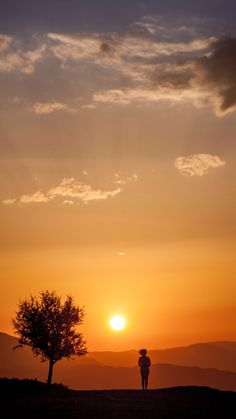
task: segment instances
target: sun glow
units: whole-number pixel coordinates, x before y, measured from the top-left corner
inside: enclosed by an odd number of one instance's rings
[[[111,318],[109,322],[111,329],[116,331],[120,331],[124,329],[126,325],[126,321],[124,317],[119,315],[116,315]]]

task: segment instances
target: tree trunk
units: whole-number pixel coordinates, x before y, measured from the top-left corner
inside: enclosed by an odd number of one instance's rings
[[[53,370],[53,366],[54,364],[52,360],[50,360],[49,363],[49,369],[47,383],[50,387],[51,386],[52,376]]]

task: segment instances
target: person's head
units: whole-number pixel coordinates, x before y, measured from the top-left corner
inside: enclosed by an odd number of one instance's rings
[[[145,349],[141,349],[140,348],[139,353],[141,356],[146,356],[147,354],[147,350]]]

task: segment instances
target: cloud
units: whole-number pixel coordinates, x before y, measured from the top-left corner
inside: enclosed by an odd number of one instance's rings
[[[86,104],[88,105],[83,105],[82,104],[81,109],[85,109],[92,110],[96,109],[96,105],[92,104]]]
[[[94,92],[93,98],[94,102],[119,104],[126,105],[134,101],[151,102],[162,100],[184,102],[188,101],[196,106],[213,106],[218,116],[234,111],[236,107],[236,38],[230,38],[218,39],[213,36],[202,36],[201,32],[206,33],[206,26],[210,22],[193,20],[187,24],[174,25],[166,22],[160,16],[146,16],[130,27],[127,31],[122,33],[92,34],[47,34],[52,43],[51,50],[56,57],[63,62],[73,60],[78,62],[86,60],[107,69],[111,69],[122,73],[130,79],[130,86],[126,82],[126,87],[120,86],[103,91]]]
[[[49,33],[48,38],[54,41],[54,45],[51,46],[51,50],[57,58],[63,61],[68,60],[83,60],[88,59],[93,60],[102,64],[108,65],[107,57],[112,65],[119,59],[125,64],[125,60],[129,60],[141,58],[150,59],[160,56],[176,55],[184,53],[195,52],[206,49],[215,39],[214,37],[195,39],[185,42],[176,42],[164,41],[157,37],[147,35],[141,31],[131,30],[125,33],[106,33],[88,35],[80,34],[71,35],[55,33]],[[115,62],[112,58],[116,58]]]
[[[124,256],[125,254],[125,252],[123,251],[119,251],[118,254],[120,256]]]
[[[66,34],[62,33],[48,33],[46,38],[35,37],[37,44],[35,48],[27,49],[22,47],[23,43],[17,39],[4,34],[0,34],[0,71],[10,72],[17,70],[25,74],[33,73],[37,63],[45,57],[56,58],[56,62],[60,62],[62,71],[68,71],[79,66],[91,68],[98,68],[102,70],[97,72],[101,85],[105,85],[103,80],[109,80],[109,86],[105,91],[95,87],[92,95],[93,103],[84,104],[79,108],[91,110],[95,108],[97,103],[105,103],[125,105],[135,102],[152,102],[165,101],[183,103],[187,102],[197,107],[206,106],[213,107],[218,117],[236,110],[236,38],[229,38],[219,39],[215,36],[210,36],[206,28],[207,22],[201,23],[192,20],[187,25],[182,22],[178,25],[171,22],[165,22],[160,16],[146,16],[132,25],[124,32]],[[74,111],[67,104],[51,101],[47,103],[37,102],[33,107],[33,111],[39,114],[47,114],[57,110]]]
[[[209,154],[194,154],[196,155],[191,155],[183,157],[178,157],[175,161],[175,166],[179,171],[182,175],[193,176],[202,176],[208,173],[210,169],[214,169],[220,167],[225,166],[225,161],[218,156]]]
[[[70,206],[74,205],[74,201],[70,200],[64,200],[63,203],[63,205],[70,205]]]
[[[212,93],[212,100],[214,103],[217,111],[219,115],[224,115],[224,114],[235,110],[236,106],[236,38],[226,38],[216,41],[213,45],[213,50],[211,54],[201,57],[194,62],[193,66],[196,76],[196,84]]]
[[[183,19],[179,18],[175,21],[172,19],[168,21],[162,16],[158,15],[146,15],[139,21],[134,24],[134,28],[140,28],[144,32],[154,35],[158,36],[159,39],[164,40],[174,39],[176,41],[184,38],[185,40],[192,39],[192,37],[198,37],[202,35],[202,33],[214,33],[219,27],[219,21],[217,20],[206,18],[192,18],[188,17],[188,19],[184,18]]]
[[[138,179],[138,175],[135,173],[134,173],[130,176],[125,175],[122,171],[118,171],[114,176],[115,178],[114,183],[120,185],[124,185],[128,183],[129,182],[136,182]]]
[[[57,197],[70,198],[74,198],[82,201],[86,203],[90,201],[97,200],[105,200],[109,198],[109,197],[113,197],[121,192],[121,188],[117,188],[113,190],[109,191],[103,191],[99,189],[95,190],[89,185],[77,180],[73,178],[64,178],[60,184],[54,188],[53,188],[48,191],[48,195],[53,199]]]
[[[0,34],[0,53],[4,51],[9,48],[10,44],[12,41],[12,37],[8,36],[9,35]]]
[[[131,87],[113,89],[95,92],[93,95],[94,102],[107,103],[126,105],[135,102],[154,102],[163,101],[178,102],[182,103],[186,102],[191,103],[196,107],[209,106],[213,106],[217,116],[222,116],[227,113],[235,111],[236,107],[236,39],[232,38],[226,38],[212,42],[210,49],[206,54],[196,58],[186,59],[179,61],[167,62],[149,67],[149,72],[146,71],[146,80],[142,84]]]
[[[49,202],[52,198],[53,197],[47,196],[43,193],[39,191],[37,191],[31,195],[22,195],[19,200],[19,202],[23,204],[38,203],[45,203]]]
[[[196,58],[182,61],[178,63],[170,64],[164,68],[162,72],[154,72],[152,76],[153,85],[153,89],[157,94],[162,93],[172,100],[175,94],[178,99],[189,100],[196,106],[201,106],[212,105],[218,116],[222,116],[227,113],[235,111],[236,107],[236,38],[225,38],[223,39],[215,40],[211,45],[210,51],[208,53]]]
[[[18,200],[14,199],[7,199],[1,202],[6,205],[12,204],[17,202],[20,204],[44,203],[48,203],[54,200],[60,200],[63,205],[72,205],[76,203],[74,202],[82,201],[83,203],[87,203],[91,201],[105,200],[114,197],[122,192],[122,188],[118,187],[112,190],[108,190],[94,189],[91,186],[72,177],[70,178],[64,178],[60,184],[50,189],[46,192],[37,191],[32,194],[25,194],[21,196]]]
[[[11,205],[15,203],[16,201],[16,199],[4,199],[6,200],[2,200],[2,203],[5,205]]]
[[[100,52],[101,41],[99,35],[94,34],[88,35],[81,35],[53,33],[49,33],[48,38],[54,42],[50,49],[58,59],[64,61],[68,59],[73,60],[80,60],[88,58],[94,56]]]
[[[156,64],[165,61],[171,61],[173,58],[178,59],[186,55],[195,56],[201,52],[208,49],[215,39],[214,37],[205,37],[195,34],[195,37],[189,37],[183,41],[175,33],[171,39],[160,33],[160,24],[157,18],[149,16],[129,27],[126,32],[114,33],[71,34],[51,33],[48,34],[49,44],[49,49],[56,58],[62,62],[64,68],[67,68],[64,63],[69,62],[71,67],[73,61],[76,64],[84,63],[97,65],[107,70],[111,70],[116,72],[122,73],[131,80],[145,81]],[[171,32],[170,26],[165,30]]]
[[[32,107],[32,111],[36,113],[37,114],[48,114],[52,113],[56,111],[61,111],[72,112],[75,110],[71,108],[67,105],[68,104],[57,102],[50,102],[46,103],[36,102]]]
[[[162,100],[166,101],[177,102],[197,101],[209,98],[209,94],[207,93],[196,90],[195,91],[191,89],[172,88],[165,86],[160,86],[155,89],[127,88],[115,89],[102,92],[98,92],[94,93],[93,98],[95,102],[105,103],[109,103],[123,105],[127,105],[133,102],[158,102]]]
[[[26,51],[22,49],[17,46],[17,40],[14,44],[14,39],[5,35],[0,35],[0,72],[11,72],[17,70],[24,74],[31,74],[34,72],[36,63],[42,59],[46,50],[46,44],[39,45],[35,49]]]
[[[108,103],[119,104],[123,104],[125,105],[130,103],[132,99],[132,97],[135,91],[135,89],[130,89],[126,88],[128,89],[112,89],[107,91],[103,91],[94,93],[93,98],[94,102]]]

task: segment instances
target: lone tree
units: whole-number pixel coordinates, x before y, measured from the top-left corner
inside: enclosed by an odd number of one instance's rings
[[[84,308],[80,308],[74,304],[73,297],[68,296],[63,304],[60,297],[53,292],[49,292],[48,290],[40,293],[40,297],[38,298],[32,296],[27,300],[20,301],[16,315],[12,321],[14,329],[17,333],[19,344],[17,347],[21,347],[24,345],[30,346],[34,355],[39,356],[42,362],[49,361],[49,369],[47,383],[51,386],[52,379],[53,367],[55,363],[65,357],[69,359],[75,356],[85,355],[87,353],[86,342],[81,334],[76,332],[76,326],[82,324],[85,315]]]

